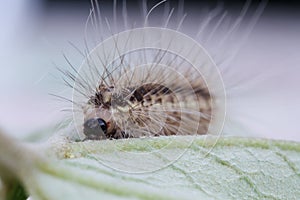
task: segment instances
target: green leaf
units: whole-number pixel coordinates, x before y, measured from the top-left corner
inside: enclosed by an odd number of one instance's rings
[[[9,188],[7,195],[6,193],[6,198],[9,200],[22,200],[27,198],[28,196],[24,189],[24,188],[20,183],[16,181],[13,185],[12,184],[10,190]]]
[[[9,170],[26,189],[33,199],[49,199],[53,200],[64,199],[204,199],[300,199],[300,143],[293,142],[227,137],[220,138],[203,136],[192,137],[188,136],[178,136],[176,137],[165,137],[119,140],[91,141],[63,143],[55,143],[42,154],[35,148],[29,148],[22,146],[22,151],[17,151],[19,156],[25,156],[26,162],[13,161],[19,165],[15,168],[23,172],[14,173]],[[0,166],[8,166],[1,158]]]

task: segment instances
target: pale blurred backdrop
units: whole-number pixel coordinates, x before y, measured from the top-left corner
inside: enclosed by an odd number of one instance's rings
[[[62,115],[60,102],[54,100],[47,93],[62,93],[60,76],[53,63],[61,67],[66,67],[67,64],[62,55],[66,53],[75,66],[80,65],[81,59],[68,42],[72,42],[83,49],[84,28],[90,6],[89,1],[53,0],[0,0],[0,53],[1,57],[0,64],[0,128],[18,137],[23,137],[33,131],[45,128],[57,122]],[[271,1],[267,6],[263,14],[235,58],[230,65],[230,76],[224,77],[225,86],[229,86],[233,78],[250,80],[246,84],[242,83],[236,88],[229,90],[228,114],[245,127],[249,127],[245,133],[239,133],[240,129],[232,126],[225,126],[224,133],[234,135],[249,135],[279,139],[296,140],[300,141],[300,45],[300,23],[299,4],[295,1]],[[186,1],[185,12],[195,19],[191,21],[190,28],[197,22],[198,10],[191,2]],[[108,12],[111,7],[101,7]],[[258,77],[260,81],[256,82],[257,75],[263,75]],[[225,1],[225,9],[228,2]],[[237,10],[242,7],[237,6]]]

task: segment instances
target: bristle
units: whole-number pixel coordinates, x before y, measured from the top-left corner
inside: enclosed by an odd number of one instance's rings
[[[139,24],[131,21],[128,15],[126,1],[122,3],[122,13],[125,30],[119,29],[117,1],[113,1],[113,19],[108,19],[100,11],[101,5],[96,1],[92,1],[92,8],[86,24],[86,36],[85,40],[87,56],[81,67],[77,70],[66,57],[73,73],[62,71],[67,78],[66,83],[71,86],[70,81],[76,81],[73,88],[74,120],[80,135],[86,139],[99,138],[94,136],[90,136],[83,129],[85,121],[92,118],[104,120],[107,124],[105,132],[105,138],[143,137],[148,136],[173,135],[220,134],[225,119],[226,107],[226,96],[223,82],[219,68],[215,65],[226,56],[228,44],[227,39],[232,38],[235,34],[249,8],[250,2],[246,3],[239,16],[220,39],[218,32],[222,27],[223,22],[227,20],[227,12],[223,10],[221,5],[217,6],[199,25],[194,38],[177,31],[182,31],[186,18],[183,8],[179,6],[177,16],[173,17],[174,9],[169,7],[168,1],[163,0],[148,9],[145,1],[142,5],[142,14],[144,18]],[[164,6],[163,20],[161,26],[151,27],[151,14],[158,8]],[[254,22],[261,13],[257,13],[253,18],[249,26],[253,26]],[[176,21],[176,26],[171,30],[171,21]],[[202,40],[203,48],[195,39]],[[210,43],[217,44],[215,48],[211,48]],[[227,62],[223,62],[226,70]],[[183,6],[183,0],[178,4]],[[257,10],[261,11],[264,5]],[[108,32],[110,37],[105,38]],[[206,51],[210,51],[211,55]]]

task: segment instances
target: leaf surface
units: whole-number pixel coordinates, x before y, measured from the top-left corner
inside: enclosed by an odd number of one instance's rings
[[[46,158],[34,159],[30,174],[17,176],[33,199],[49,199],[53,200],[68,199],[205,199],[300,199],[300,143],[271,140],[225,137],[217,140],[213,137],[198,136],[194,138],[183,136],[172,137],[144,138],[139,139],[121,140],[91,141],[60,144],[51,149],[53,154],[60,159]]]

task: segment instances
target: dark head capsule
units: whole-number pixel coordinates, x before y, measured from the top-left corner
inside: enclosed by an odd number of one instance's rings
[[[86,140],[97,140],[106,139],[107,125],[107,124],[103,119],[99,118],[92,118],[85,121],[84,126],[84,127],[83,131],[86,136]]]

